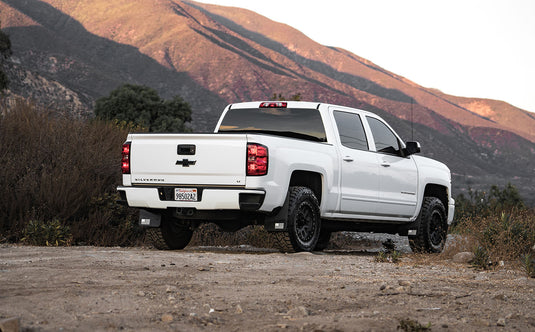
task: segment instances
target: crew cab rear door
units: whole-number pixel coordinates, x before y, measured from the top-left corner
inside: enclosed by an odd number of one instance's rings
[[[340,148],[340,165],[341,173],[340,190],[341,194],[340,205],[340,213],[352,215],[375,215],[379,207],[379,174],[378,157],[376,153],[370,150],[360,114],[354,112],[333,108],[333,115],[338,131],[339,144]]]
[[[247,135],[227,134],[152,134],[131,134],[131,179],[133,185],[202,185],[225,186],[245,186],[245,176]]]

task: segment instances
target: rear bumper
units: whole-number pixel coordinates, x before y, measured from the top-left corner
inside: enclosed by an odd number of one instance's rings
[[[255,210],[255,195],[260,201],[257,205],[256,209],[260,208],[266,192],[259,190],[255,190],[224,188],[220,189],[208,188],[202,188],[202,196],[200,196],[200,201],[194,202],[185,202],[162,199],[160,192],[158,187],[131,187],[119,186],[117,189],[121,195],[122,200],[126,201],[127,205],[131,207],[155,209],[180,208],[194,208],[198,210]]]

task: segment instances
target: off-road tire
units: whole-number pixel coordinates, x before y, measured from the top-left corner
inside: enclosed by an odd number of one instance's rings
[[[189,243],[193,235],[193,231],[176,220],[172,218],[162,215],[161,226],[157,228],[151,228],[147,229],[147,235],[155,248],[162,250],[177,250],[185,248]]]
[[[443,204],[437,197],[424,197],[424,199],[420,213],[416,221],[416,227],[417,235],[413,236],[408,236],[409,240],[409,244],[413,252],[426,253],[438,253],[442,252],[446,242],[448,226],[445,209]]]
[[[320,235],[321,225],[321,220],[318,200],[313,192],[307,187],[296,186],[289,189],[289,201],[287,223],[287,230],[283,232],[278,232],[274,233],[276,239],[278,243],[278,248],[283,252],[290,252],[311,251],[315,248]]]

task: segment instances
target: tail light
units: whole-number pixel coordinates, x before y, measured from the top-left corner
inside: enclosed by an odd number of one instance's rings
[[[263,102],[260,104],[260,108],[286,108],[287,106],[287,102]]]
[[[122,149],[122,161],[121,166],[122,174],[130,174],[130,156],[131,146],[131,142],[127,142],[123,144]]]
[[[247,159],[246,172],[247,176],[259,176],[266,175],[268,171],[268,150],[266,146],[259,144],[252,143],[247,145]]]

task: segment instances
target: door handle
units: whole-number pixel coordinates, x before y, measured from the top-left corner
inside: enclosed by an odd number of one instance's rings
[[[352,157],[348,156],[347,156],[343,158],[344,161],[349,162],[353,162],[354,160]]]
[[[389,163],[382,163],[381,165],[382,167],[386,167],[387,168],[391,166]]]

